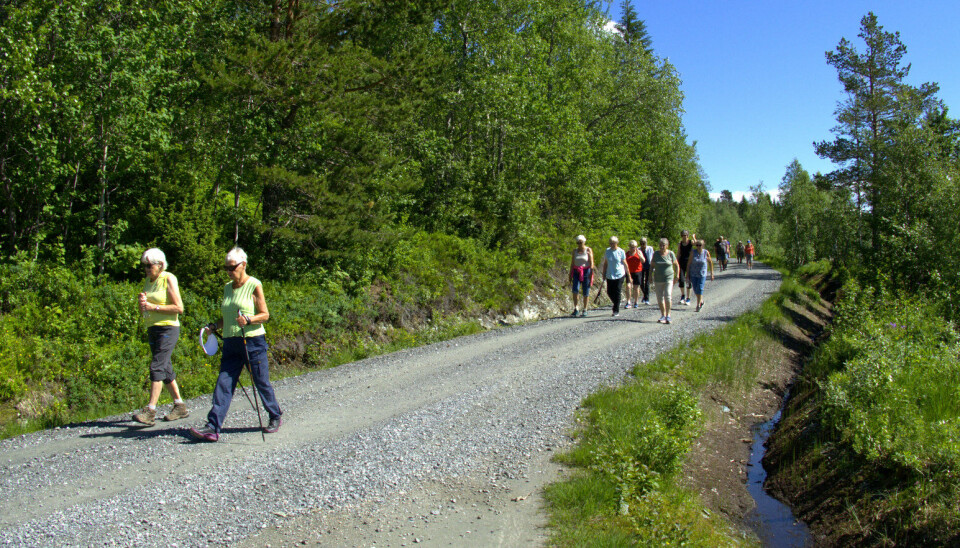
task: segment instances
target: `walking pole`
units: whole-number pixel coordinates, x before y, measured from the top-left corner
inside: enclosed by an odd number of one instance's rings
[[[254,393],[254,397],[255,407],[258,417],[262,439],[265,443],[265,435],[260,411],[255,378],[252,370],[252,366],[249,355],[247,345],[247,341],[244,327],[240,325],[245,353],[248,372],[250,374],[252,383],[252,389]],[[248,323],[250,322],[249,318],[241,312],[240,314]]]
[[[603,289],[605,282],[605,278],[606,277],[602,278],[601,284],[598,289],[594,300],[594,304],[597,305],[599,300],[603,293]]]

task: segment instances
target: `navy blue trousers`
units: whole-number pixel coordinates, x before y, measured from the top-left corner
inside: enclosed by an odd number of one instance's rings
[[[235,390],[246,361],[243,337],[230,337],[224,339],[223,344],[219,376],[213,393],[212,406],[208,414],[208,423],[215,431],[220,432],[232,401]],[[264,335],[246,338],[246,347],[249,354],[253,379],[265,410],[270,418],[280,417],[282,413],[276,398],[274,390],[269,380],[269,372],[267,354],[268,346]]]

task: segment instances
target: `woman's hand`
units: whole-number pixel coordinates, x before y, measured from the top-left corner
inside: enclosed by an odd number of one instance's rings
[[[238,325],[242,327],[250,324],[247,317],[242,313],[238,311],[238,315],[237,320]]]
[[[141,292],[138,298],[138,304],[140,312],[146,312],[148,304],[147,302],[147,298],[145,293]]]

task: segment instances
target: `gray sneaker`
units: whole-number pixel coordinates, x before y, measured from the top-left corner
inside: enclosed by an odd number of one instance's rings
[[[140,412],[133,414],[132,419],[137,422],[150,426],[152,426],[155,424],[156,416],[156,410],[151,410],[147,405]]]
[[[189,412],[185,404],[186,403],[175,403],[172,409],[164,418],[165,421],[172,421],[181,419],[189,416]]]

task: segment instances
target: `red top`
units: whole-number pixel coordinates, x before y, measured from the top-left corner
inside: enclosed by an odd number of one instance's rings
[[[635,254],[626,254],[626,261],[630,272],[633,273],[641,272],[643,268],[643,260],[638,250],[633,253]]]
[[[748,254],[753,254],[754,252],[754,246],[751,244],[747,244],[745,251]]]

